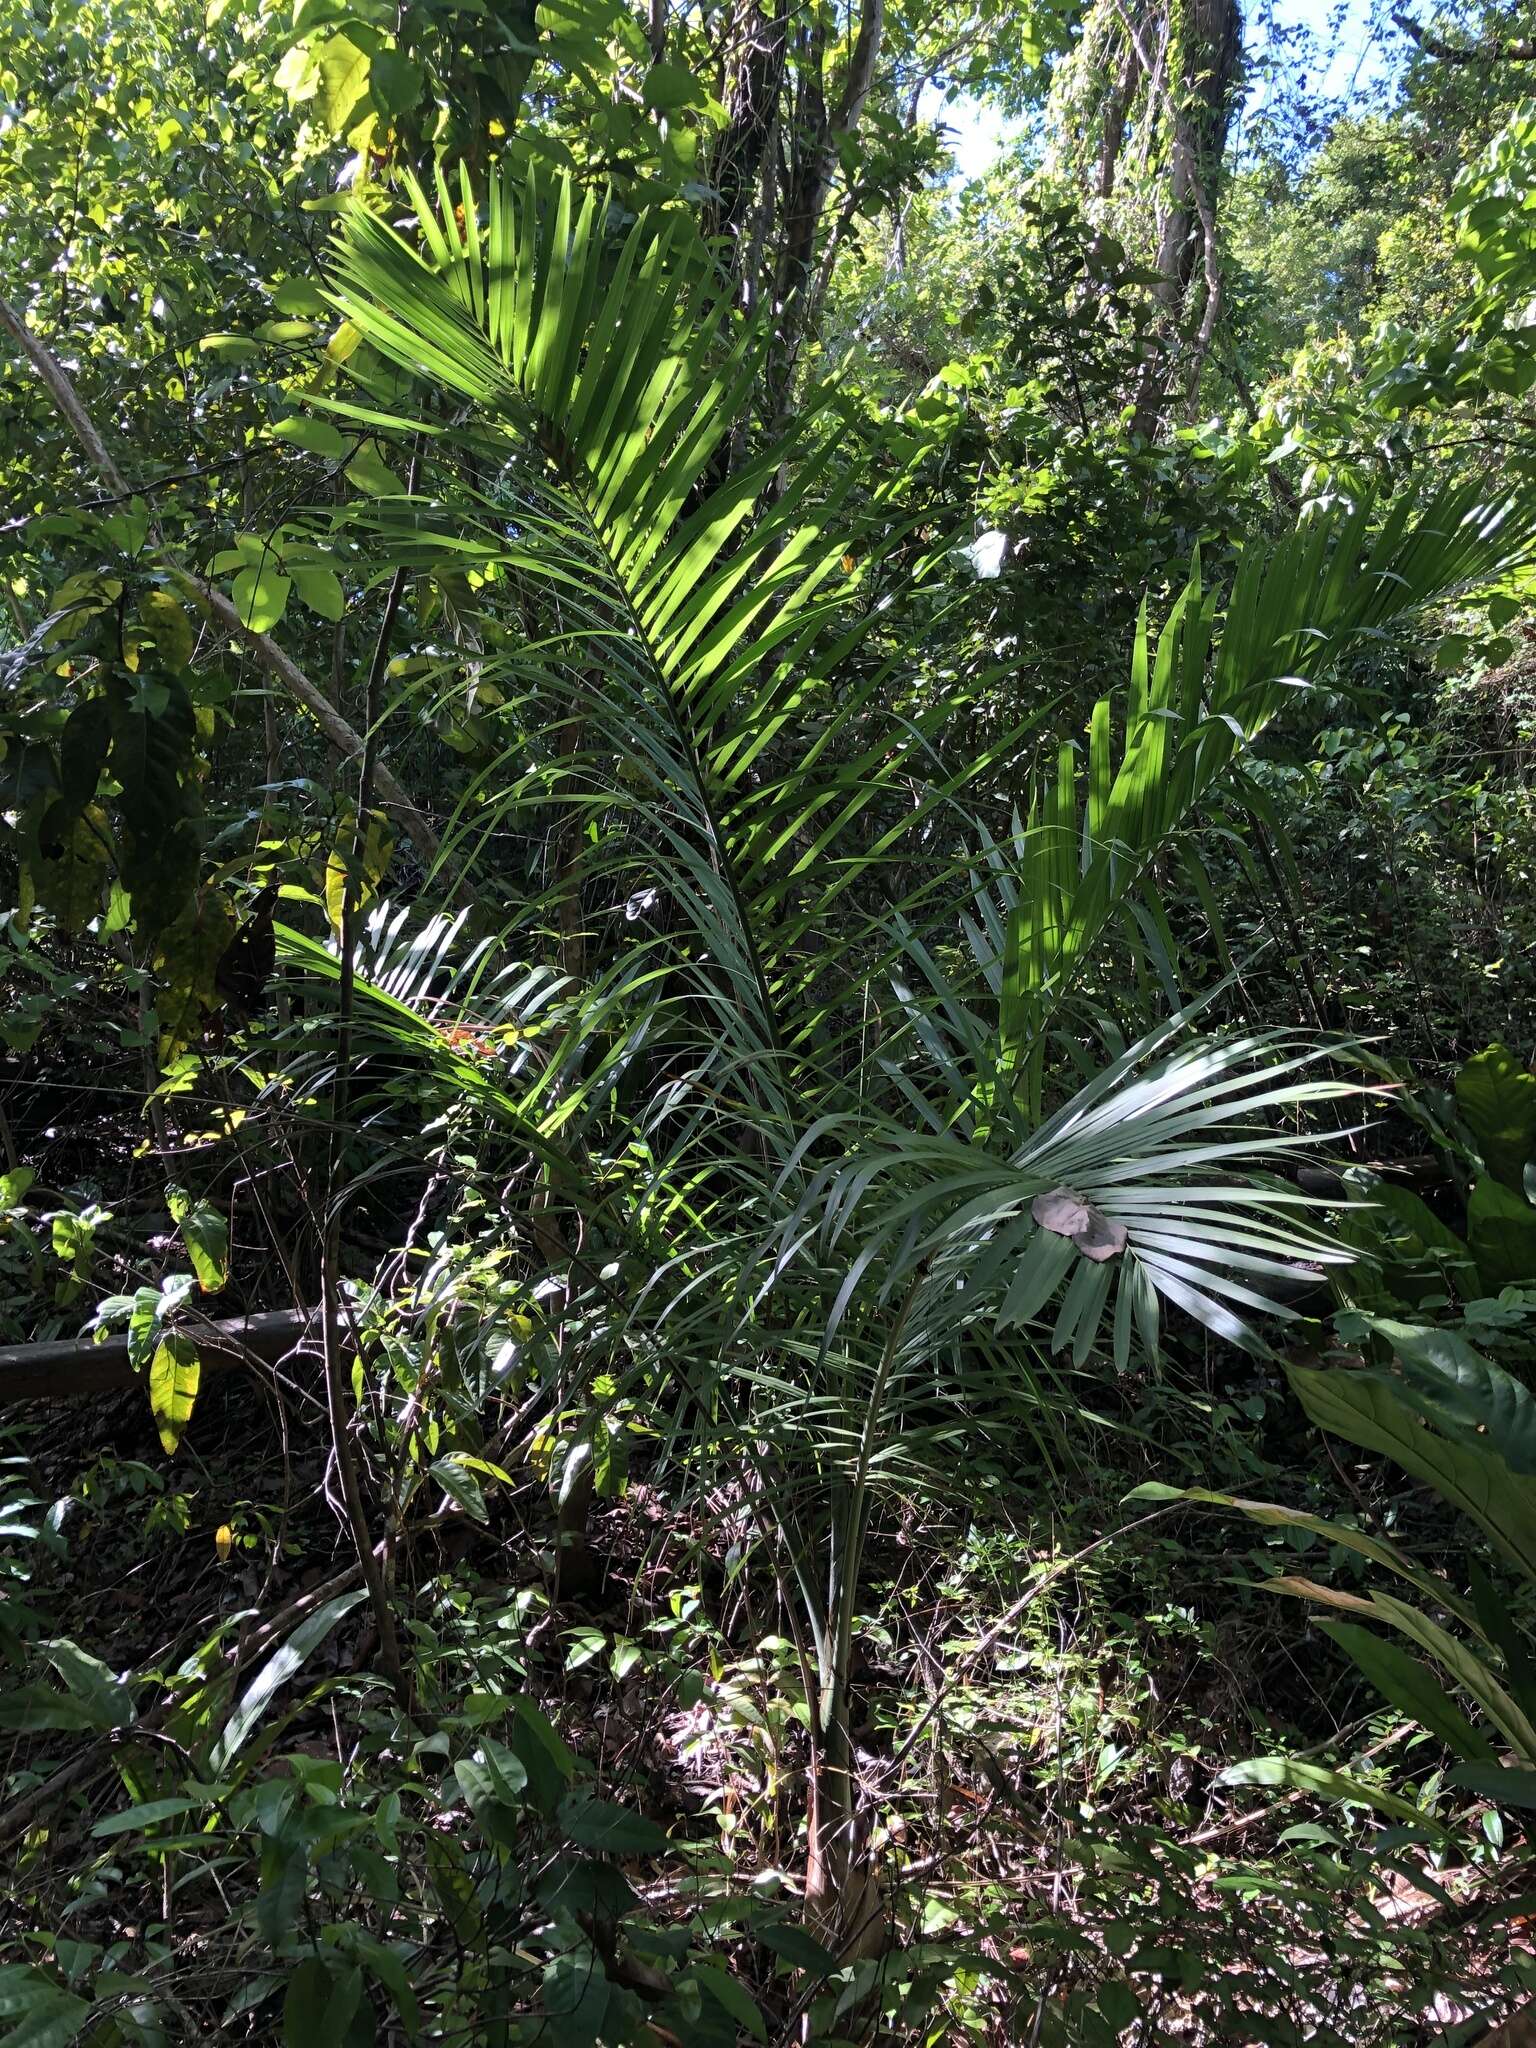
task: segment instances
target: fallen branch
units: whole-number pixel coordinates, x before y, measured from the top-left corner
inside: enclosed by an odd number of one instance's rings
[[[0,1404],[111,1390],[141,1384],[142,1378],[130,1361],[126,1334],[98,1341],[85,1337],[0,1347]],[[204,1374],[258,1364],[270,1365],[301,1349],[319,1356],[320,1318],[317,1310],[301,1309],[259,1313],[221,1322],[188,1325],[186,1333],[195,1344]]]

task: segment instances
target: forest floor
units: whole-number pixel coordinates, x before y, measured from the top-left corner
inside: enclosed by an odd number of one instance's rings
[[[942,1999],[960,2038],[1051,2039],[1050,2008],[1075,2039],[1109,2039],[1147,2010],[1168,2040],[1326,2039],[1429,2041],[1468,2022],[1503,1970],[1532,1956],[1526,1897],[1500,1897],[1461,1845],[1435,1858],[1293,1790],[1256,1807],[1218,1783],[1223,1768],[1258,1753],[1352,1755],[1357,1769],[1403,1755],[1404,1729],[1288,1604],[1249,1590],[1274,1548],[1221,1520],[1117,1506],[1150,1446],[1137,1440],[1131,1399],[1090,1486],[1075,1473],[1072,1514],[1022,1512],[1023,1491],[999,1473],[985,1479],[982,1511],[918,1533],[889,1517],[875,1561],[876,1604],[859,1624],[854,1743],[880,1891],[878,1951],[897,1955],[908,2001]],[[461,1685],[526,1689],[592,1771],[601,1790],[667,1830],[666,1850],[625,1863],[626,1879],[659,1925],[731,1941],[716,1908],[725,1888],[794,1906],[805,1851],[805,1703],[770,1585],[742,1567],[743,1503],[715,1502],[707,1527],[688,1527],[639,1470],[625,1495],[593,1515],[591,1583],[552,1601],[553,1521],[540,1484],[498,1491],[488,1524],[449,1512],[402,1550],[395,1589],[418,1672],[459,1664]],[[217,1629],[231,1642],[347,1570],[349,1552],[310,1408],[318,1386],[284,1372],[285,1386],[237,1373],[209,1381],[177,1460],[167,1463],[138,1390],[33,1408],[18,1438],[62,1544],[37,1577],[55,1628],[112,1670],[171,1673]],[[91,1831],[118,1796],[110,1744],[98,1742],[52,1820],[44,1861],[23,1852],[12,1881],[68,1937],[132,1952],[168,1940],[204,1957],[230,1902],[181,1911],[130,1882],[80,1883],[95,1861]],[[365,1719],[387,1699],[366,1604],[349,1613],[307,1660],[303,1703],[284,1727],[284,1753],[350,1769]],[[1224,1403],[1191,1393],[1186,1407],[1247,1457],[1306,1458],[1283,1402],[1242,1362],[1243,1438],[1221,1428]],[[766,2009],[788,2011],[790,1956],[735,1940],[729,1954]],[[3,1766],[23,1788],[59,1765],[58,1736],[17,1732]],[[1134,1522],[1121,1540],[1100,1544],[1099,1531]],[[1093,2025],[1066,2015],[1091,1995]]]

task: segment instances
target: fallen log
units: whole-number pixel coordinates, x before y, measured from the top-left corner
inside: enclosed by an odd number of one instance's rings
[[[130,1363],[127,1335],[115,1335],[98,1342],[86,1336],[0,1347],[0,1406],[16,1402],[107,1391],[141,1384],[142,1377]],[[203,1374],[253,1365],[270,1365],[297,1351],[320,1351],[320,1314],[316,1308],[260,1312],[222,1322],[191,1322],[178,1325],[196,1345]]]
[[[1526,2004],[1495,2030],[1479,2038],[1476,2048],[1536,2048],[1536,2001]]]

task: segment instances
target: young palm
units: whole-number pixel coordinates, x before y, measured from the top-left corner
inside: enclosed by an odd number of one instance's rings
[[[1312,1140],[1305,1113],[1345,1088],[1316,1072],[1319,1050],[1280,1032],[1174,1044],[1189,1020],[1177,1013],[1066,1096],[1049,1053],[1106,934],[1173,961],[1154,874],[1295,687],[1410,607],[1492,574],[1523,550],[1531,523],[1470,493],[1316,518],[1274,547],[1246,553],[1224,614],[1194,578],[1155,642],[1142,624],[1123,709],[1095,708],[1084,758],[1064,742],[1041,775],[1030,814],[1000,839],[965,793],[984,766],[1033,759],[1034,720],[981,763],[946,764],[947,699],[906,718],[890,707],[903,654],[873,591],[885,507],[863,500],[821,412],[717,483],[767,336],[736,316],[687,215],[672,208],[631,221],[600,196],[530,178],[416,201],[406,235],[359,206],[337,254],[335,302],[378,353],[468,413],[451,433],[411,409],[396,418],[439,441],[432,497],[380,508],[381,552],[422,564],[472,561],[487,579],[479,672],[519,709],[451,844],[498,827],[544,833],[548,882],[523,936],[554,949],[579,1001],[508,1111],[581,1241],[618,1249],[605,1278],[588,1259],[564,1278],[656,1401],[669,1454],[728,1467],[748,1494],[787,1596],[813,1706],[811,1889],[839,1940],[856,1939],[867,1877],[850,1854],[857,1795],[847,1716],[850,1651],[870,1516],[883,1487],[939,1483],[960,1442],[1004,1418],[1048,1431],[1108,1325],[1115,1354],[1156,1343],[1159,1300],[1244,1343],[1297,1271],[1334,1256],[1291,1187],[1261,1173]],[[590,1193],[623,1153],[626,1207]]]

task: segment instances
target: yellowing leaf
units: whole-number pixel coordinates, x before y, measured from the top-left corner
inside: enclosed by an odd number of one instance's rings
[[[200,1359],[190,1338],[179,1332],[170,1332],[162,1338],[152,1358],[149,1371],[149,1385],[151,1406],[162,1445],[168,1454],[175,1454],[193,1409],[200,1385]]]
[[[227,901],[211,890],[190,905],[161,935],[155,963],[159,985],[155,1002],[160,1021],[159,1058],[166,1068],[201,1035],[204,1019],[219,1005],[215,977],[218,964],[234,935],[235,921]]]
[[[52,806],[39,825],[37,851],[29,866],[37,900],[58,919],[66,931],[79,932],[100,912],[103,885],[106,879],[110,830],[104,811],[93,802],[72,815],[64,804]]]
[[[151,590],[141,599],[139,607],[140,618],[164,663],[173,670],[183,669],[190,663],[195,647],[195,632],[188,614],[179,602],[165,590]]]
[[[360,101],[368,91],[370,67],[369,56],[343,33],[328,37],[316,50],[315,59],[319,82],[316,94],[316,108],[322,122],[333,135],[345,134]]]
[[[365,909],[376,897],[393,852],[393,836],[385,813],[375,810],[368,813],[367,825],[353,870],[353,848],[356,835],[355,814],[348,811],[339,822],[336,842],[328,858],[325,873],[325,903],[332,927],[340,936],[344,914],[349,870],[354,872],[353,899],[356,910]]]

